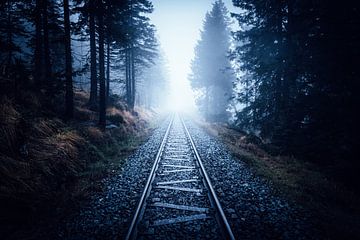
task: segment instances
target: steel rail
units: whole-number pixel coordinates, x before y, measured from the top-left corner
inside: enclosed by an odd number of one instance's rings
[[[218,212],[220,216],[220,221],[222,222],[222,226],[224,227],[226,231],[224,232],[226,239],[236,240],[233,234],[233,233],[225,215],[220,203],[215,192],[210,180],[204,167],[202,161],[191,136],[182,118],[179,116],[181,120],[183,126],[190,142],[193,151],[195,155],[195,157],[199,164],[200,168],[205,180],[207,186],[210,191],[209,195],[213,202],[215,206],[214,206]]]
[[[142,194],[140,199],[136,210],[125,238],[125,240],[135,239],[136,237],[136,226],[140,218],[142,209],[143,209],[148,194],[151,187],[151,184],[154,178],[156,170],[166,143],[170,130],[174,120],[174,115],[173,115],[168,126],[158,151],[153,165]]]

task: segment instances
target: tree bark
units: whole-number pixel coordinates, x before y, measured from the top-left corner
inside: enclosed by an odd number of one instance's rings
[[[34,64],[34,77],[36,82],[41,83],[42,81],[42,66],[41,62],[42,54],[42,26],[41,21],[42,23],[41,10],[42,0],[36,0],[35,13],[35,43]]]
[[[109,99],[110,87],[110,42],[108,39],[107,46],[107,65],[106,82],[106,99]]]
[[[65,103],[66,110],[65,114],[68,119],[73,117],[74,102],[73,97],[73,91],[72,70],[72,62],[71,41],[70,25],[69,6],[69,0],[63,0],[64,13],[64,17],[65,43],[65,61],[66,69],[65,67],[66,85],[66,94],[65,98],[66,105]]]
[[[13,50],[12,41],[13,36],[12,27],[12,6],[10,2],[11,1],[7,1],[8,9],[7,8],[8,13],[7,26],[7,38],[8,52],[7,69],[7,74],[9,70],[12,63],[12,58]]]
[[[130,75],[131,77],[130,70],[130,50],[128,47],[125,51],[125,55],[126,79],[126,97],[127,103],[130,107],[131,101],[131,82]]]
[[[43,1],[42,8],[43,18],[42,25],[43,29],[43,33],[44,53],[45,71],[45,75],[46,81],[49,81],[51,77],[51,64],[50,55],[49,36],[48,17],[48,0],[42,0]]]
[[[106,124],[106,103],[105,82],[105,69],[104,48],[104,28],[103,11],[103,7],[101,2],[99,8],[98,13],[98,19],[99,27],[98,31],[99,37],[99,77],[100,89],[99,93],[100,97],[99,112],[99,124],[102,129],[105,130]]]
[[[98,82],[97,79],[97,62],[96,57],[97,59],[96,48],[96,35],[95,16],[94,5],[94,1],[90,1],[89,4],[89,18],[90,50],[90,80],[91,84],[90,89],[90,94],[89,105],[91,109],[94,109],[96,105],[97,101]]]
[[[131,95],[131,104],[130,106],[133,111],[135,104],[136,87],[135,84],[136,83],[135,76],[135,65],[134,52],[134,48],[132,45],[131,52],[131,84],[132,88]]]

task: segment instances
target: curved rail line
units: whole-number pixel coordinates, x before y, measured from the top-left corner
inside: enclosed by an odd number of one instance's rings
[[[219,201],[206,171],[204,167],[201,159],[199,154],[197,150],[193,139],[190,134],[189,130],[187,128],[183,119],[179,116],[180,120],[189,144],[188,144],[195,159],[199,168],[202,178],[204,184],[207,190],[209,199],[212,207],[215,211],[215,217],[224,238],[233,240],[235,238]],[[152,184],[156,176],[156,172],[159,167],[159,163],[165,150],[165,146],[168,140],[169,134],[172,127],[174,121],[175,115],[173,115],[170,121],[158,151],[153,165],[140,199],[130,225],[125,239],[128,240],[137,238],[138,230],[137,226],[141,220],[145,211],[146,207],[146,201],[149,196],[152,189]],[[198,208],[189,206],[180,206],[181,208],[196,209],[202,209]]]

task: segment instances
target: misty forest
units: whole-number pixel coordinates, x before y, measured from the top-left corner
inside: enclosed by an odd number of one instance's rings
[[[360,239],[360,208],[359,117],[360,47],[360,2],[352,1],[339,2],[323,0],[46,0],[0,0],[0,239],[198,239]]]

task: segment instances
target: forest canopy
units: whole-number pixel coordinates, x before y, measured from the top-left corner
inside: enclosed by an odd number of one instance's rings
[[[130,108],[134,108],[136,99],[143,94],[149,94],[145,91],[139,94],[136,87],[141,83],[137,79],[143,78],[144,70],[158,64],[160,67],[159,44],[155,36],[156,30],[148,16],[153,10],[152,2],[146,0],[118,1],[95,1],[77,0],[73,1],[41,0],[29,1],[3,1],[0,6],[1,16],[0,30],[1,38],[0,62],[2,71],[2,75],[14,83],[16,87],[11,90],[14,92],[18,91],[17,87],[23,84],[46,92],[50,100],[63,89],[65,90],[64,105],[65,109],[64,116],[70,119],[73,115],[73,94],[74,88],[83,88],[88,89],[90,94],[89,103],[90,109],[99,110],[99,124],[105,128],[105,115],[106,103],[112,89],[121,95],[125,91],[125,98]],[[158,74],[161,82],[158,86],[167,87],[165,77],[161,74],[166,74],[166,70],[159,68],[152,75]],[[84,83],[79,82],[85,76],[91,80]],[[14,73],[19,73],[18,68],[22,68],[20,73],[25,74],[20,77]],[[154,107],[155,103],[145,103]]]
[[[205,16],[199,40],[194,50],[195,56],[191,64],[191,72],[189,79],[197,97],[197,104],[200,111],[208,121],[230,122],[236,128],[260,139],[263,143],[272,145],[271,150],[276,154],[286,154],[293,155],[327,165],[336,165],[341,164],[348,176],[355,177],[360,167],[355,153],[359,142],[357,134],[359,118],[358,110],[359,96],[356,91],[359,87],[359,75],[358,60],[360,56],[360,9],[358,3],[340,4],[332,1],[294,0],[283,1],[271,0],[232,0],[237,10],[230,18],[223,1],[219,0],[214,2],[212,9]],[[231,19],[236,22],[238,27],[233,31],[230,27]]]

